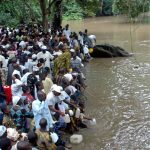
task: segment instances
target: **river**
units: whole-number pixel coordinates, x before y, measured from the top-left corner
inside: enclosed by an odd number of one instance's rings
[[[83,130],[81,129],[79,133],[83,134],[84,139],[82,143],[73,147],[73,150],[130,150],[137,149],[141,150],[146,149],[150,149],[150,80],[150,25],[142,23],[132,25],[129,23],[123,23],[124,18],[120,17],[100,17],[102,18],[87,19],[83,21],[72,21],[68,22],[73,32],[81,30],[83,31],[86,27],[88,29],[89,33],[97,35],[97,44],[106,43],[121,46],[129,52],[134,53],[134,56],[129,58],[116,58],[102,59],[100,58],[94,59],[87,65],[86,70],[87,83],[88,85],[86,92],[88,99],[86,103],[86,113],[93,117],[97,119],[97,125]]]

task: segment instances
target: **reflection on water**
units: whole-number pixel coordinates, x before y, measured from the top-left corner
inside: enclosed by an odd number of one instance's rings
[[[72,29],[77,31],[81,29],[82,31],[87,27],[90,33],[96,34],[97,38],[97,43],[108,43],[121,46],[129,51],[134,53],[134,57],[130,58],[121,58],[99,59],[93,59],[87,67],[86,72],[88,87],[86,91],[86,95],[88,96],[87,106],[87,110],[86,112],[97,119],[97,125],[89,129],[80,130],[84,137],[84,142],[79,145],[73,147],[74,150],[110,150],[114,149],[119,150],[146,149],[150,149],[150,99],[150,55],[149,51],[150,45],[150,26],[145,24],[136,24],[131,26],[131,29],[129,24],[123,24],[118,17],[109,18],[88,19],[83,22],[69,22]]]

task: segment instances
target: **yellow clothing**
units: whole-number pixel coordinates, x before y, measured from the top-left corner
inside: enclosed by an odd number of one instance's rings
[[[56,150],[56,146],[52,141],[52,139],[49,133],[50,132],[45,131],[37,130],[36,131],[38,138],[38,142],[37,143],[39,150]]]
[[[69,51],[67,51],[65,52],[54,60],[54,74],[57,75],[58,74],[60,69],[66,69],[68,72],[71,66],[71,55]]]
[[[53,84],[52,80],[50,79],[52,78],[46,77],[45,80],[42,81],[44,88],[44,92],[45,90],[46,96],[48,94]]]

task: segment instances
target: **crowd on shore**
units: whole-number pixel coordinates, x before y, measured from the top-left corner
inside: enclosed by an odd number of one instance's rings
[[[60,150],[72,148],[71,144],[63,139],[63,134],[67,133],[72,134],[80,130],[78,128],[85,128],[88,126],[84,123],[84,119],[91,120],[91,118],[87,117],[84,112],[85,104],[82,96],[86,87],[85,81],[86,79],[83,72],[84,68],[84,62],[88,62],[91,58],[89,53],[90,43],[95,42],[95,37],[90,39],[86,30],[83,32],[76,33],[70,31],[68,23],[64,28],[60,27],[55,31],[50,31],[44,34],[42,26],[35,24],[31,25],[21,25],[17,28],[0,27],[0,150],[7,150]]]

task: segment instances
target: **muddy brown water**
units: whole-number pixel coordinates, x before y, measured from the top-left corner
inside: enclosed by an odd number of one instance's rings
[[[106,43],[117,45],[122,47],[132,53],[134,53],[134,57],[128,58],[116,58],[104,59],[100,58],[94,59],[86,66],[86,72],[87,82],[88,86],[86,91],[86,95],[88,99],[86,103],[86,113],[93,117],[97,119],[97,125],[89,128],[90,129],[84,129],[79,131],[83,136],[84,140],[81,144],[73,146],[73,150],[134,150],[134,149],[138,150],[150,149],[150,25],[140,23],[132,25],[128,23],[123,23],[124,18],[120,17],[103,17],[101,18],[87,19],[83,21],[72,21],[68,22],[73,32],[81,30],[83,31],[86,27],[88,29],[89,33],[97,35],[97,44]]]

